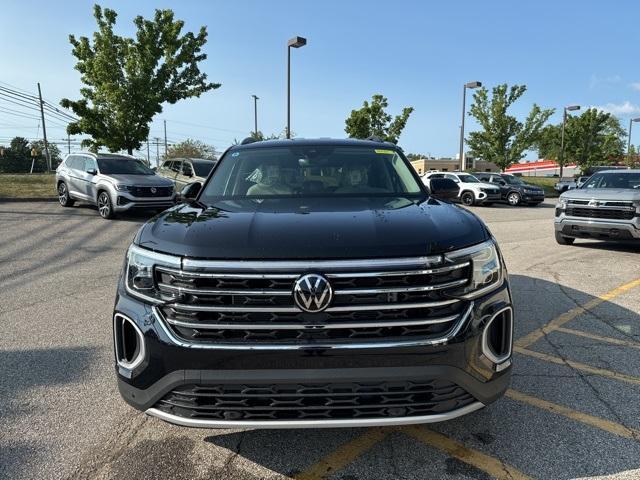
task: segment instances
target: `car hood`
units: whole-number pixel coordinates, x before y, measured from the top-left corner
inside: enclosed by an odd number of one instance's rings
[[[431,198],[415,201],[404,198],[386,198],[289,199],[249,200],[224,200],[204,209],[193,204],[181,204],[163,213],[143,226],[136,237],[136,243],[143,247],[166,253],[197,258],[236,259],[329,259],[420,256],[448,251],[479,243],[491,237],[488,230],[477,217],[463,208]]]
[[[631,189],[617,189],[613,188],[591,189],[581,189],[574,189],[564,193],[559,197],[565,200],[570,199],[588,200],[592,199],[616,201],[636,201],[640,200],[640,191]]]
[[[159,175],[141,175],[119,174],[107,175],[106,178],[117,184],[122,184],[140,186],[169,186],[174,185],[172,181]]]

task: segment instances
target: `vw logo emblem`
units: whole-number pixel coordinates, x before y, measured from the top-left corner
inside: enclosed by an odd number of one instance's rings
[[[155,194],[157,191],[158,190],[154,187],[151,187],[150,190],[152,194]]]
[[[316,313],[324,310],[330,305],[333,295],[332,287],[326,278],[317,274],[307,274],[297,279],[294,285],[293,295],[295,303],[300,309],[306,312]]]

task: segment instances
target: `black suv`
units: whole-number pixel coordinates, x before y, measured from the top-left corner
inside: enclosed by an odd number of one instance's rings
[[[492,183],[500,186],[502,200],[507,202],[510,206],[517,206],[522,204],[531,205],[537,205],[543,202],[545,198],[544,191],[541,187],[527,183],[515,175],[494,173],[476,173],[475,175],[480,181]]]
[[[513,312],[506,268],[494,238],[480,219],[467,210],[430,196],[398,146],[383,142],[364,140],[308,140],[297,139],[249,143],[228,148],[203,185],[192,183],[182,192],[186,201],[142,225],[129,249],[118,288],[113,321],[118,385],[123,398],[136,408],[173,423],[188,426],[227,428],[246,427],[269,428],[362,426],[436,422],[473,412],[499,398],[508,386],[511,368]]]

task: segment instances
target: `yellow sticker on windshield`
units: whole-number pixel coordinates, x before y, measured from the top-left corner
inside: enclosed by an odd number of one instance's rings
[[[375,149],[375,153],[382,154],[386,154],[393,155],[394,153],[394,151],[393,150],[379,149]]]

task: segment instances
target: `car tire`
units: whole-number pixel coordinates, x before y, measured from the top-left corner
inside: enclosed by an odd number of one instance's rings
[[[561,245],[570,245],[574,244],[575,238],[571,237],[566,237],[562,235],[562,234],[556,231],[555,234],[555,238],[557,243]]]
[[[72,207],[75,202],[71,198],[67,186],[65,182],[59,182],[58,187],[58,197],[60,205],[64,207]]]
[[[472,206],[475,202],[475,197],[473,193],[469,191],[466,191],[461,194],[460,199],[462,204],[466,206]]]
[[[510,192],[507,196],[507,201],[510,206],[516,206],[520,205],[521,201],[521,195],[517,192]]]
[[[103,219],[112,219],[114,216],[113,208],[110,196],[109,196],[108,192],[104,191],[100,191],[98,194],[97,203],[98,211],[100,215]]]

